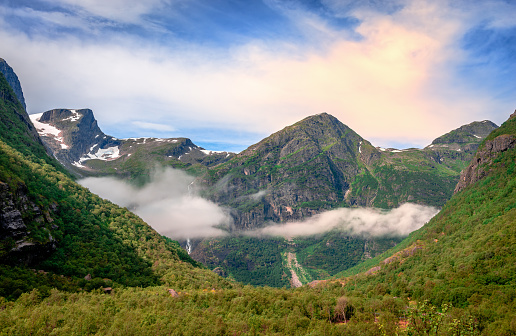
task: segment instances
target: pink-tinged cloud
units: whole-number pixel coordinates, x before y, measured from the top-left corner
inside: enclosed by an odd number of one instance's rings
[[[391,141],[405,142],[421,146],[454,128],[474,120],[493,119],[493,112],[507,111],[507,115],[515,108],[506,102],[494,99],[491,92],[471,89],[471,85],[456,75],[455,68],[467,57],[457,43],[472,23],[468,21],[478,15],[456,11],[444,2],[412,1],[404,9],[389,15],[358,9],[354,14],[362,21],[355,31],[363,38],[351,41],[348,35],[332,29],[312,15],[294,14],[300,26],[306,25],[306,33],[319,41],[308,45],[294,45],[284,41],[267,42],[258,40],[223,51],[186,43],[174,48],[161,47],[125,36],[105,41],[101,44],[70,38],[51,40],[42,37],[38,39],[0,30],[1,54],[15,69],[21,79],[30,112],[34,113],[57,107],[89,107],[93,109],[103,129],[110,134],[110,127],[124,125],[130,129],[134,123],[171,124],[177,129],[188,126],[220,127],[265,134],[276,131],[307,116],[327,111],[377,145],[388,146]]]

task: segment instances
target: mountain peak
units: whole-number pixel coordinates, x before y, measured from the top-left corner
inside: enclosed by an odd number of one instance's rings
[[[498,126],[492,122],[488,120],[481,121],[475,121],[471,123],[464,125],[445,134],[432,141],[432,145],[439,144],[463,143],[472,142],[481,142],[483,138],[489,135],[494,129],[498,128]]]
[[[21,85],[17,76],[15,72],[14,71],[3,58],[0,58],[0,71],[5,77],[9,85],[10,85],[14,92],[16,96],[22,105],[24,109],[25,111],[26,109],[26,105],[22,90]]]

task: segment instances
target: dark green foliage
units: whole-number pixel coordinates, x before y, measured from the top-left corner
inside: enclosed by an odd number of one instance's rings
[[[197,260],[201,260],[206,265],[210,268],[221,267],[228,276],[242,283],[260,286],[284,287],[289,286],[290,273],[288,277],[282,264],[282,254],[286,249],[287,244],[283,238],[260,238],[244,236],[231,236],[220,238],[207,240],[202,242],[196,249],[194,256]]]
[[[392,247],[402,240],[402,238],[390,237],[373,237],[355,236],[349,235],[345,232],[333,231],[320,236],[303,238],[299,237],[294,240],[298,260],[307,271],[311,273],[314,280],[332,276],[342,271],[352,267],[364,260],[375,256]]]

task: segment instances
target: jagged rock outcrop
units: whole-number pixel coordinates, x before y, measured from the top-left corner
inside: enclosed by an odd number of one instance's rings
[[[6,260],[18,264],[22,263],[27,264],[32,264],[49,256],[56,248],[56,243],[51,233],[51,230],[57,228],[53,223],[52,213],[57,211],[57,205],[53,205],[48,209],[44,211],[29,199],[27,187],[20,182],[15,191],[6,183],[0,182],[0,241],[4,246],[3,250],[7,251],[7,255],[1,256]],[[35,240],[31,238],[30,233],[31,228],[41,229],[47,232],[47,237],[44,239]]]
[[[0,72],[2,73],[13,90],[17,98],[22,105],[25,111],[26,109],[26,105],[21,85],[17,76],[13,69],[10,67],[4,59],[0,58]]]
[[[457,193],[486,176],[489,172],[489,167],[493,162],[494,159],[501,153],[516,146],[516,136],[509,134],[503,134],[492,139],[486,140],[478,150],[468,167],[461,173],[459,181],[456,186],[454,193]],[[516,111],[510,116],[509,121],[513,121],[516,120]]]
[[[30,120],[25,108],[25,103],[22,90],[17,76],[11,67],[6,62],[6,61],[0,58],[0,74],[6,81],[8,85],[0,89],[0,99],[11,106],[10,108],[16,117],[20,119],[24,123],[26,127],[23,131],[28,133],[31,138],[40,144],[42,144],[37,132]],[[23,108],[18,108],[17,106],[21,106]]]

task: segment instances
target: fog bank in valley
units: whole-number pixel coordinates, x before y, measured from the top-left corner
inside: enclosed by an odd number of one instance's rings
[[[92,192],[121,206],[126,207],[138,215],[158,232],[174,239],[199,238],[217,236],[226,233],[214,226],[228,226],[232,222],[230,216],[220,207],[214,203],[204,199],[199,196],[194,184],[194,177],[190,176],[182,171],[167,168],[163,170],[157,170],[152,174],[150,182],[143,187],[138,188],[125,181],[110,177],[86,178],[79,181],[80,184],[87,188]]]
[[[301,222],[294,222],[282,224],[275,224],[253,231],[251,235],[264,235],[289,237],[300,236],[307,236],[321,234],[330,230],[337,229],[348,232],[352,235],[358,235],[367,234],[373,236],[405,236],[421,227],[440,211],[433,207],[409,203],[406,203],[395,209],[389,210],[384,210],[373,208],[342,208],[328,211],[311,217]]]
[[[78,182],[100,196],[129,209],[138,215],[160,233],[174,239],[201,238],[219,236],[227,233],[222,228],[232,227],[232,219],[227,210],[208,200],[201,198],[194,182],[195,178],[180,170],[168,169],[158,169],[152,174],[150,182],[141,188],[136,187],[129,183],[112,177],[86,178]],[[281,224],[272,223],[260,229],[245,232],[249,235],[294,237],[315,235],[336,229],[347,231],[350,235],[395,236],[405,236],[424,225],[438,212],[437,208],[407,203],[395,209],[383,210],[372,208],[342,208],[324,212],[301,221]],[[263,191],[251,196],[258,202],[267,192]]]

